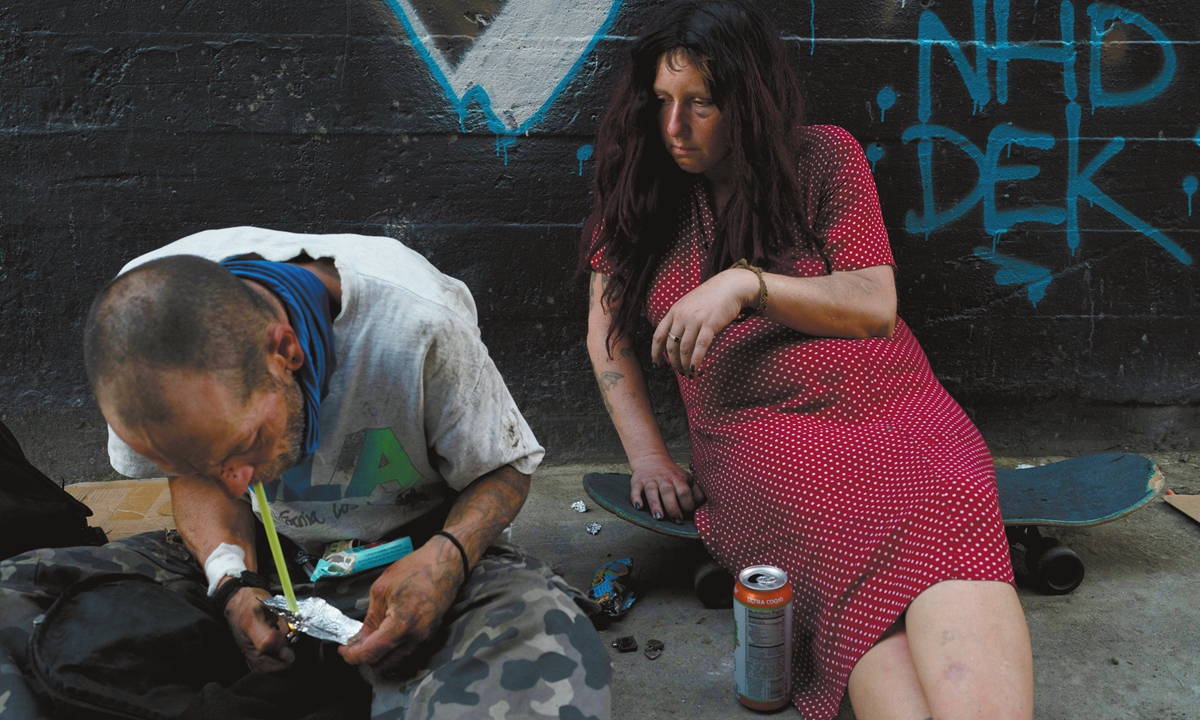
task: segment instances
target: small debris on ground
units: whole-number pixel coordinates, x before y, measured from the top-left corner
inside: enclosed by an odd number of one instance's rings
[[[660,641],[656,639],[651,639],[646,643],[645,655],[648,659],[653,660],[657,659],[662,653],[665,645]]]
[[[639,648],[635,638],[632,636],[624,636],[612,641],[612,646],[622,653],[634,652]]]
[[[1111,658],[1110,659],[1110,663],[1113,665],[1119,665],[1120,661],[1117,657],[1113,657]]]
[[[595,536],[599,533],[601,529],[601,525],[598,523],[590,523],[585,526],[586,532],[591,535]]]
[[[607,562],[599,567],[594,573],[588,593],[590,597],[599,603],[604,614],[614,618],[623,616],[637,599],[632,580],[632,559],[627,557]]]
[[[1019,470],[1024,469],[1028,469],[1036,467],[1031,464],[1025,463],[1021,463],[1014,468]]]
[[[572,509],[579,513],[583,513],[587,512],[587,508],[586,504],[582,501],[577,501],[571,504]]]
[[[1180,454],[1179,458],[1179,462],[1185,463],[1190,460],[1190,454],[1185,452],[1185,453]]]

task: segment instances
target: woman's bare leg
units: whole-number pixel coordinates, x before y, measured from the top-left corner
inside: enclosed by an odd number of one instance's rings
[[[856,720],[924,720],[931,715],[912,660],[906,632],[901,631],[879,642],[860,659],[849,676],[848,689]]]
[[[1015,589],[1004,582],[947,580],[926,589],[909,606],[906,617],[907,638],[912,662],[933,718],[1004,720],[1030,720],[1033,709],[1032,651],[1027,626]]]
[[[1027,627],[1015,590],[1007,583],[976,581],[943,581],[926,590],[911,603],[906,614],[906,630],[881,641],[863,656],[849,677],[848,690],[858,720],[920,720],[926,718],[1030,719],[1032,715],[1032,657]]]

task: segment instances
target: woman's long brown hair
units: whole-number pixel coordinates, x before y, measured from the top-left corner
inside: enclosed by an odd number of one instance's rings
[[[633,335],[661,261],[676,241],[694,176],[682,171],[664,148],[659,129],[659,103],[653,88],[661,57],[674,58],[678,52],[702,73],[728,130],[734,192],[716,222],[714,242],[705,273],[707,279],[743,257],[755,265],[780,265],[788,252],[800,244],[824,259],[827,273],[832,270],[821,240],[811,231],[797,174],[798,151],[796,130],[802,125],[803,102],[779,34],[757,8],[739,0],[689,0],[672,5],[632,46],[630,59],[599,128],[594,186],[595,207],[584,227],[579,270],[584,271],[602,248],[614,271],[602,297],[615,309],[608,339],[609,352],[616,337]]]

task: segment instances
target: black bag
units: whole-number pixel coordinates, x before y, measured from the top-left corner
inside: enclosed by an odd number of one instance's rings
[[[8,428],[0,422],[0,560],[34,549],[46,547],[66,547],[80,545],[100,545],[107,541],[102,530],[88,527],[86,518],[93,514],[89,508],[66,492],[26,460],[16,439]]]
[[[245,672],[245,664],[224,620],[211,615],[205,599],[171,591],[145,576],[133,574],[100,574],[73,584],[54,603],[30,636],[29,667],[41,691],[50,697],[60,717],[167,719],[181,717],[207,683],[229,684]]]
[[[307,637],[294,646],[298,659],[293,669],[275,673],[249,672],[224,619],[212,612],[201,583],[177,583],[173,591],[140,574],[102,574],[75,583],[62,593],[37,625],[29,641],[29,679],[36,692],[53,705],[56,719],[102,720],[350,720],[370,715],[371,687],[334,652],[324,653],[320,644]]]

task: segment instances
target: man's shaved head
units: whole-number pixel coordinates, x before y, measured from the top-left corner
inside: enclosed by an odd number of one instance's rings
[[[114,279],[100,291],[89,311],[84,333],[84,358],[90,384],[99,401],[126,423],[138,426],[171,422],[171,407],[162,400],[162,375],[166,370],[214,374],[242,401],[270,378],[266,364],[266,327],[276,319],[269,302],[217,263],[195,256],[179,255],[150,261]]]

